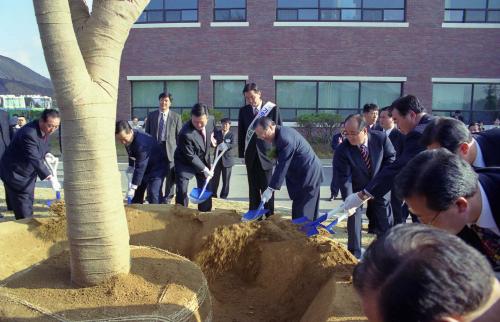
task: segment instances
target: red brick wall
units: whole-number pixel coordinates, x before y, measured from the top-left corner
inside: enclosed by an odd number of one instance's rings
[[[455,77],[500,78],[500,29],[459,29],[441,28],[444,12],[444,1],[430,0],[407,0],[407,20],[410,24],[408,28],[308,27],[273,27],[276,0],[249,0],[247,15],[250,27],[215,28],[209,26],[212,19],[212,1],[200,0],[199,16],[202,28],[178,28],[132,29],[123,53],[118,104],[118,115],[121,119],[130,117],[130,84],[126,79],[126,75],[201,75],[199,101],[212,105],[212,82],[209,75],[247,75],[262,88],[265,98],[275,100],[273,75],[283,75],[372,76],[402,76],[407,78],[404,88],[404,93],[412,93],[420,97],[426,107],[431,108],[432,98],[432,88],[431,77]]]

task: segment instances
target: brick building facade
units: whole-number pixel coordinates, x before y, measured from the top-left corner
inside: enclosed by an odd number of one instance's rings
[[[473,1],[475,7],[469,9],[471,1],[452,0],[228,0],[152,0],[150,5],[131,31],[123,53],[119,85],[118,118],[127,119],[133,114],[143,118],[148,111],[156,108],[158,94],[165,89],[174,95],[174,108],[185,110],[198,100],[221,111],[235,121],[237,110],[243,103],[241,92],[245,81],[259,84],[265,99],[276,101],[287,121],[293,121],[300,113],[329,112],[345,115],[356,111],[368,101],[386,105],[399,95],[412,93],[418,96],[430,112],[447,115],[460,109],[466,120],[483,120],[489,124],[500,114],[500,1],[495,0]]]

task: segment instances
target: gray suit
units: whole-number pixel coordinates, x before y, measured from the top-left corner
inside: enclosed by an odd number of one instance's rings
[[[145,132],[151,135],[161,146],[161,150],[164,155],[165,160],[166,174],[164,180],[166,182],[165,187],[165,196],[164,201],[168,201],[172,199],[174,195],[175,174],[174,169],[174,155],[177,145],[177,139],[182,126],[181,118],[179,114],[169,109],[165,127],[165,133],[164,138],[160,137],[161,133],[158,133],[159,127],[160,113],[158,109],[156,111],[149,113],[144,128]]]

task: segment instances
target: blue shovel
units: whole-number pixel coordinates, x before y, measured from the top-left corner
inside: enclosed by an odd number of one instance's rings
[[[189,195],[189,199],[192,203],[197,204],[203,203],[207,200],[212,196],[212,192],[208,191],[207,187],[211,179],[211,177],[207,177],[205,181],[204,185],[202,189],[198,188],[197,187],[192,189],[191,193]],[[222,145],[219,145],[216,150],[216,156],[213,164],[211,168],[212,173],[213,172],[217,164],[221,158],[223,154],[228,150],[227,146],[225,146],[221,149],[218,148]]]
[[[304,216],[296,219],[292,220],[292,223],[296,224],[301,226],[300,230],[306,233],[307,237],[313,236],[319,233],[318,228],[323,228],[332,234],[336,233],[332,230],[337,224],[346,219],[349,215],[346,213],[343,214],[334,219],[330,224],[326,225],[323,224],[325,221],[331,218],[338,213],[344,212],[344,204],[341,204],[340,206],[324,214],[315,220],[313,221]]]
[[[258,208],[255,210],[250,210],[243,215],[241,220],[243,221],[241,222],[249,222],[256,221],[258,220],[268,212],[269,212],[269,209],[264,209],[264,207],[265,201],[261,201]]]

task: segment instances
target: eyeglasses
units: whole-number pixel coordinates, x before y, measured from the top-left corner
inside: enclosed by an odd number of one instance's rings
[[[437,219],[442,212],[443,211],[438,211],[437,213],[429,223],[429,225],[431,225],[432,227],[433,224]]]

